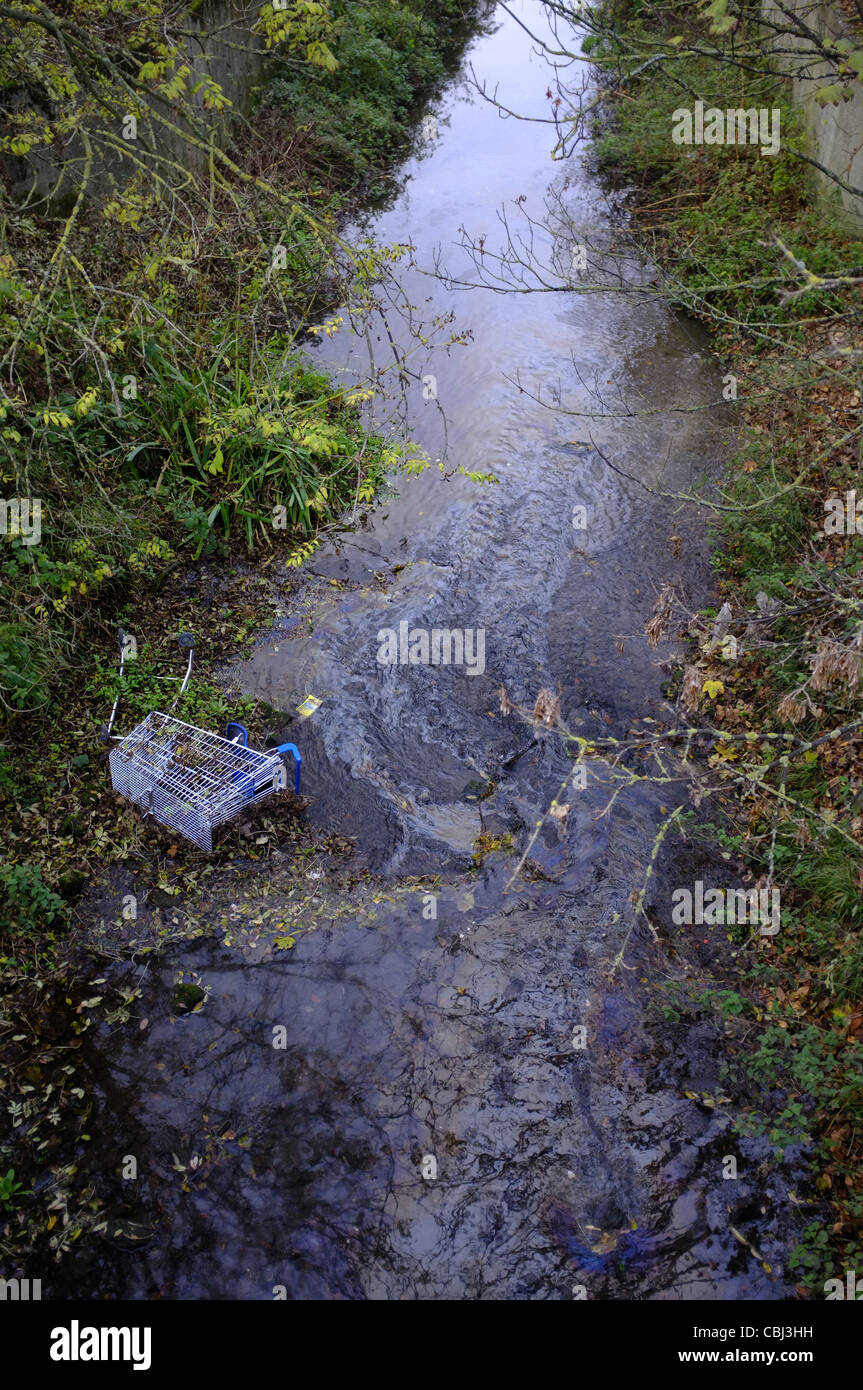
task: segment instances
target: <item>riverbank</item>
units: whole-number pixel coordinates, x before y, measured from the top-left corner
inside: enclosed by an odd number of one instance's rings
[[[93,962],[82,949],[77,909],[95,871],[133,864],[142,891],[170,900],[180,877],[194,896],[208,879],[183,841],[148,827],[109,790],[99,730],[119,692],[117,626],[135,639],[118,712],[119,731],[174,697],[170,680],[182,664],[175,634],[192,630],[198,642],[193,680],[176,712],[189,722],[219,730],[230,719],[243,718],[257,747],[279,742],[286,716],[250,699],[229,698],[212,673],[247,649],[286,601],[285,577],[347,511],[359,522],[390,473],[415,458],[404,440],[371,427],[365,407],[376,390],[350,391],[332,380],[314,360],[314,339],[339,330],[327,315],[343,301],[360,317],[400,252],[343,243],[339,231],[371,194],[382,199],[422,108],[451,69],[478,22],[473,6],[445,2],[323,6],[326,29],[286,33],[281,48],[269,46],[262,83],[224,151],[220,178],[181,174],[169,185],[159,161],[137,167],[111,200],[75,200],[12,208],[2,245],[5,489],[33,502],[18,531],[7,516],[0,623],[4,860],[0,878],[3,1098],[11,1123],[0,1150],[0,1245],[4,1274],[36,1247],[57,1253],[97,1223],[75,1170],[54,1171],[57,1126],[85,1131],[93,1100],[76,1083],[74,1056],[82,1034],[98,1019],[128,1020],[128,999],[80,987]],[[225,831],[213,864],[269,858],[275,848],[304,862],[319,849],[347,850],[297,819],[298,804],[288,795],[256,821],[231,824]],[[98,57],[138,22],[137,40],[152,47],[156,70],[143,76],[165,100],[184,101],[187,78],[135,6],[127,4],[92,29]],[[103,953],[109,959],[202,930],[184,914],[148,935],[114,912],[123,930]],[[37,101],[3,148],[18,154],[46,135]],[[245,94],[210,91],[200,121],[229,102],[245,110]],[[10,103],[20,76],[12,60],[1,76]]]
[[[668,993],[669,1017],[741,1016],[750,1020],[746,1042],[725,1070],[724,1087],[747,1102],[738,1130],[766,1134],[778,1158],[794,1149],[810,1154],[810,1186],[792,1199],[816,1204],[792,1259],[801,1288],[823,1297],[827,1280],[861,1266],[863,1206],[863,947],[860,933],[863,836],[860,784],[863,628],[858,617],[863,546],[852,519],[860,476],[860,267],[863,249],[832,216],[811,203],[794,150],[803,148],[800,124],[784,82],[758,73],[758,64],[721,61],[752,39],[752,27],[705,38],[705,21],[675,15],[643,21],[636,4],[603,5],[604,36],[586,39],[590,53],[613,72],[595,134],[596,165],[613,185],[630,189],[628,224],[673,302],[708,325],[723,366],[723,400],[738,402],[740,442],[711,513],[717,544],[713,562],[722,607],[688,614],[684,594],[668,592],[657,606],[656,628],[684,643],[674,684],[681,719],[702,731],[707,780],[699,837],[749,864],[751,884],[781,891],[781,930],[774,937],[732,928],[738,946],[726,990],[683,989]],[[767,157],[759,147],[673,143],[674,112],[697,99],[707,108],[760,108],[781,115],[782,146]],[[647,43],[673,57],[630,79],[618,63]],[[665,897],[659,907],[668,928],[671,902]]]

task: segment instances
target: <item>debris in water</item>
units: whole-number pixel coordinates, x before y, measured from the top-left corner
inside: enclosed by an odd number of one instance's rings
[[[560,698],[547,688],[542,688],[538,694],[533,713],[533,718],[539,721],[549,728],[553,727],[560,720]]]

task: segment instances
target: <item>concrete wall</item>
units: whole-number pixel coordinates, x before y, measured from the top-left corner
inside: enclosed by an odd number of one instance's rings
[[[201,36],[186,39],[186,61],[191,70],[187,89],[209,74],[237,110],[245,108],[251,87],[260,74],[266,58],[263,38],[248,33],[259,13],[260,5],[252,0],[203,0],[190,7],[186,26]],[[37,197],[52,196],[57,190],[61,166],[64,172],[60,190],[63,199],[68,202],[79,186],[84,154],[80,141],[74,140],[60,159],[52,149],[34,151],[25,159],[3,158],[3,170],[13,196],[21,201],[34,192]],[[158,152],[194,173],[203,173],[207,165],[206,152],[199,152],[181,137],[155,125],[154,141]],[[113,179],[125,162],[127,177],[133,172],[127,161],[109,154],[90,172],[89,196],[103,197],[113,190]],[[192,105],[200,109],[204,126],[216,125],[222,143],[230,123],[230,110],[220,114],[203,109],[203,93],[192,98]],[[153,98],[152,106],[176,122],[176,112]],[[142,123],[139,134],[143,140],[149,139]]]
[[[783,47],[794,49],[799,56],[783,59],[792,77],[792,96],[802,115],[807,137],[806,153],[855,188],[863,189],[863,81],[853,82],[854,98],[838,105],[821,106],[815,99],[817,88],[825,84],[829,68],[806,58],[813,50],[804,38],[783,37]],[[850,29],[843,13],[832,5],[806,0],[786,0],[786,6],[796,12],[805,23],[821,37],[835,38],[850,37],[857,47],[863,48],[863,25],[855,32]],[[846,192],[819,171],[807,165],[800,165],[817,198],[840,212],[843,221],[851,233],[863,234],[863,197]],[[769,0],[763,0],[762,13],[776,22],[788,22]]]

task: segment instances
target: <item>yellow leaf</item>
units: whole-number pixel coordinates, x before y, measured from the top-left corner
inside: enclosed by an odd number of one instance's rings
[[[339,63],[324,41],[316,41],[307,45],[307,62],[322,67],[332,73],[338,69]]]
[[[708,760],[710,767],[720,766],[723,762],[734,761],[739,757],[739,751],[728,744],[722,743],[717,745],[715,751]]]
[[[709,698],[714,699],[718,695],[724,692],[724,685],[722,681],[718,680],[706,680],[701,687],[702,692],[707,694]]]

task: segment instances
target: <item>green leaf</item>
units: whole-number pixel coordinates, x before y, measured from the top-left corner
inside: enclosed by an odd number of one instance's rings
[[[731,29],[735,23],[734,17],[726,14],[728,0],[713,0],[705,9],[706,16],[711,20],[710,29],[711,34],[719,35]]]

